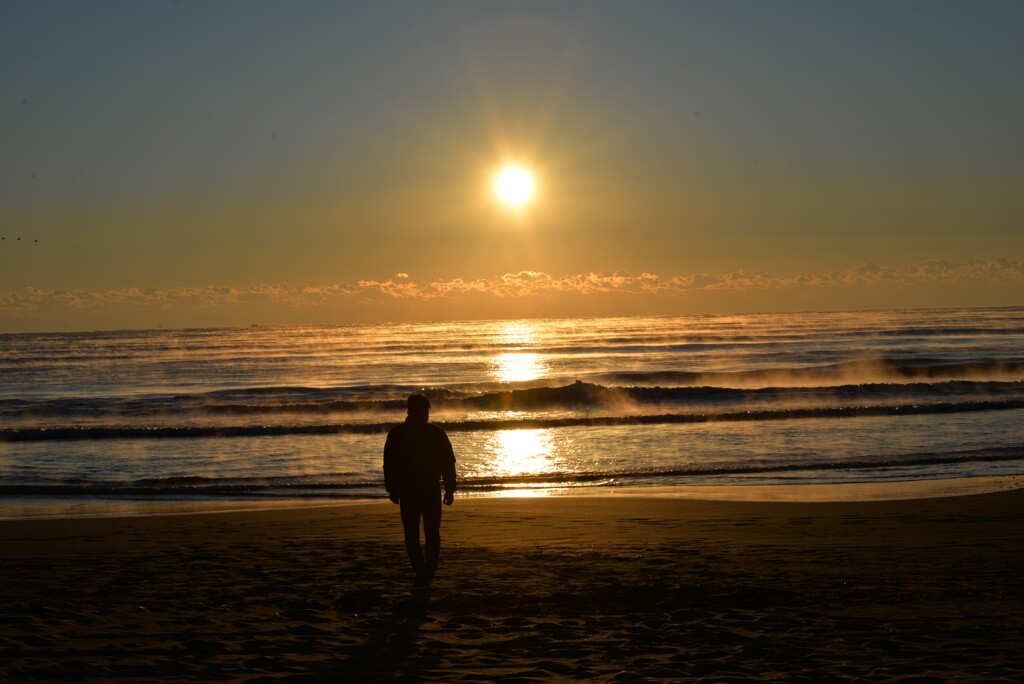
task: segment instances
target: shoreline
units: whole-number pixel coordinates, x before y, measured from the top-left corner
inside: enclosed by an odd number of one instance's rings
[[[818,484],[760,484],[597,487],[521,488],[458,495],[458,500],[485,499],[574,497],[645,498],[766,502],[832,502],[906,500],[979,494],[1024,488],[1024,475],[1001,475],[915,480]],[[177,515],[200,515],[361,505],[388,502],[385,498],[328,499],[270,499],[147,501],[96,501],[0,502],[0,523],[27,520],[68,520],[88,518],[126,518]]]
[[[648,496],[500,498],[463,498],[443,513],[441,569],[429,595],[411,595],[397,507],[382,503],[200,515],[1,522],[0,527],[0,679],[192,680],[297,679],[308,681],[444,681],[588,679],[607,681],[707,681],[766,679],[793,681],[906,679],[1020,681],[1024,672],[1024,489],[991,493],[908,500],[823,502],[733,501]]]

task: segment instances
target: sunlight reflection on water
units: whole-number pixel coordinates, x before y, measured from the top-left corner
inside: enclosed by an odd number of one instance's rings
[[[546,376],[549,370],[543,356],[529,350],[537,344],[537,337],[539,333],[532,324],[526,321],[516,321],[503,324],[497,332],[496,339],[507,351],[499,354],[493,359],[491,371],[499,382],[524,382],[538,379]]]
[[[534,429],[536,430],[506,430],[497,432],[492,435],[488,445],[494,456],[493,468],[495,474],[504,476],[528,473],[542,473],[554,470],[559,459],[553,457],[553,443],[548,430]]]
[[[523,382],[537,379],[546,376],[546,368],[540,356],[534,353],[505,353],[496,357],[494,361],[494,373],[497,379],[502,382]]]

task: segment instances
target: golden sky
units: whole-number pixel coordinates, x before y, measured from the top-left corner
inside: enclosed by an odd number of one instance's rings
[[[648,314],[858,308],[1018,305],[1024,303],[1024,56],[1019,37],[1024,11],[1021,3],[531,3],[290,3],[184,2],[169,3],[4,4],[0,9],[0,296],[0,332],[125,327],[318,323],[493,317]],[[498,168],[519,163],[535,177],[536,195],[521,210],[496,202],[491,186]]]

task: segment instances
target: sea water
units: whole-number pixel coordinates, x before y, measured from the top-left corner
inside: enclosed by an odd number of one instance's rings
[[[1024,308],[701,316],[518,320],[310,327],[126,331],[0,335],[0,518],[16,510],[57,511],[71,501],[87,512],[90,502],[180,501],[225,505],[235,502],[382,498],[381,453],[386,430],[404,419],[405,398],[420,391],[432,400],[431,419],[446,428],[456,450],[461,493],[592,491],[596,488],[859,483],[1024,474]]]

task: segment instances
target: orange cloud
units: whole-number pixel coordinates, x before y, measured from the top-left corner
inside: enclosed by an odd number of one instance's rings
[[[570,274],[556,277],[539,271],[520,271],[486,279],[466,280],[459,278],[418,283],[402,272],[387,281],[359,280],[354,284],[335,283],[320,285],[268,284],[248,287],[211,286],[160,290],[129,287],[103,291],[71,290],[48,290],[28,286],[20,292],[0,293],[0,313],[11,315],[58,309],[200,308],[259,303],[281,304],[296,307],[312,307],[337,301],[370,302],[385,300],[406,300],[415,301],[454,300],[471,295],[508,299],[541,298],[557,295],[593,296],[613,293],[640,296],[669,296],[696,292],[772,290],[799,288],[845,288],[863,285],[902,287],[973,282],[1001,285],[1024,283],[1024,260],[998,259],[990,261],[929,261],[907,266],[884,267],[868,264],[830,273],[774,274],[758,271],[683,274],[664,277],[647,272],[636,275],[627,272]]]

